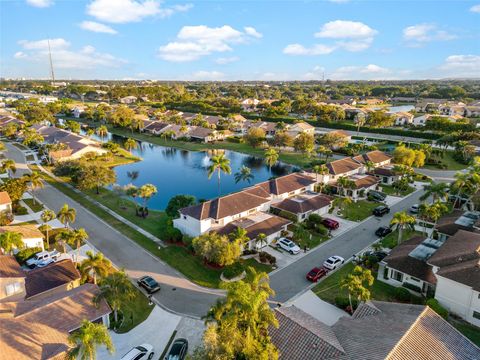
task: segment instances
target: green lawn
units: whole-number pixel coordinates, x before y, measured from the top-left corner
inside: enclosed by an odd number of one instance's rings
[[[356,202],[353,202],[345,207],[345,208],[341,213],[341,217],[347,220],[354,221],[360,221],[372,215],[373,209],[379,206],[379,203],[373,202],[366,200],[360,200]]]
[[[408,189],[399,191],[392,186],[386,185],[381,185],[382,191],[384,193],[388,195],[398,196],[403,197],[408,195],[415,191],[415,188],[409,186]]]
[[[445,170],[460,170],[464,169],[469,166],[464,164],[463,164],[457,161],[454,157],[454,152],[452,151],[446,151],[440,156],[433,155],[432,158],[440,160],[441,162],[440,166],[436,164],[427,164],[422,168],[437,170],[442,169],[441,164],[442,166],[442,164],[446,166]]]
[[[296,241],[296,242],[301,249],[303,249],[305,245],[308,249],[312,249],[316,247],[329,239],[329,235],[323,236],[315,232],[305,229],[310,233],[311,237],[311,238],[305,241]],[[288,226],[288,230],[292,231],[293,232],[298,225],[296,224],[292,224]],[[281,250],[276,247],[275,248],[277,249],[281,251]]]
[[[384,248],[389,248],[391,249],[398,245],[398,232],[399,231],[395,230],[381,240],[381,243]],[[403,231],[402,236],[402,242],[407,240],[416,235],[421,235],[421,232],[409,229],[407,229]]]
[[[470,339],[473,343],[480,347],[480,328],[465,322],[464,321],[454,320],[449,319],[449,322],[459,331],[465,336]]]
[[[120,327],[116,329],[116,333],[125,333],[129,331],[147,319],[154,307],[154,305],[148,305],[148,299],[141,291],[134,287],[136,297],[122,308],[123,319],[122,323]],[[112,317],[113,320],[113,314]]]
[[[323,300],[335,305],[335,297],[348,297],[348,292],[344,289],[340,288],[340,283],[343,278],[353,270],[354,266],[352,263],[348,263],[339,270],[326,278],[313,288],[314,293]],[[372,300],[386,301],[393,302],[398,302],[395,296],[395,287],[391,286],[375,279],[374,283],[370,289]],[[421,303],[423,299],[412,296],[412,302],[417,303]],[[375,272],[373,275],[376,276]]]
[[[24,199],[23,202],[35,213],[43,210],[44,208],[43,204],[42,204],[37,200],[35,203],[33,199]]]

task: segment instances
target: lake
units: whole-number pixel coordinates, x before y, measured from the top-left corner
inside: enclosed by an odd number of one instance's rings
[[[232,175],[221,174],[221,195],[241,190],[246,187],[267,180],[271,177],[285,175],[298,169],[290,165],[279,163],[270,170],[262,159],[233,151],[223,150],[200,151],[196,152],[161,146],[145,142],[138,141],[138,149],[132,150],[132,154],[141,157],[143,161],[115,167],[117,178],[117,184],[126,185],[132,182],[128,176],[127,172],[138,171],[140,176],[132,183],[138,187],[146,183],[153,183],[157,188],[158,194],[149,201],[149,208],[163,210],[172,196],[179,194],[187,194],[192,195],[199,199],[210,199],[218,196],[217,177],[216,173],[208,180],[207,169],[210,162],[210,157],[221,152],[229,159],[232,171]],[[242,181],[236,184],[234,175],[243,165],[249,167],[254,177],[250,183]],[[125,141],[124,137],[110,134],[103,141],[111,140],[121,144]],[[92,138],[100,140],[95,134]]]

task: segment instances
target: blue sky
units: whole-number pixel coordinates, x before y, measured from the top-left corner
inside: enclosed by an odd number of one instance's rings
[[[10,78],[46,78],[49,74],[47,38],[49,39],[57,78],[70,79],[248,80],[318,80],[324,76],[331,79],[412,79],[462,77],[480,77],[480,1],[366,1],[361,0],[307,1],[190,1],[181,2],[149,0],[0,0],[0,76]]]

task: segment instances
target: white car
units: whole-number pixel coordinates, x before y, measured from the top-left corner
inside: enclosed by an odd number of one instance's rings
[[[46,267],[48,265],[55,262],[56,261],[52,258],[48,258],[46,259],[41,261],[36,264],[35,269],[40,268]]]
[[[419,211],[419,204],[415,204],[411,206],[409,210],[409,212],[413,214],[417,214]]]
[[[44,251],[37,253],[31,258],[26,261],[26,265],[30,268],[34,268],[39,265],[38,264],[47,262],[47,260],[51,260],[55,261],[59,258],[61,254],[56,250],[52,251],[53,252]]]
[[[300,251],[300,247],[290,240],[285,238],[280,238],[277,242],[277,247],[279,247],[284,250],[292,254],[298,254]]]
[[[128,352],[123,356],[122,356],[121,360],[149,360],[153,358],[154,354],[154,349],[152,345],[148,344],[143,344],[135,347]]]
[[[332,256],[326,260],[323,264],[323,268],[324,267],[329,270],[334,270],[340,265],[344,263],[344,258],[334,255],[336,256]]]

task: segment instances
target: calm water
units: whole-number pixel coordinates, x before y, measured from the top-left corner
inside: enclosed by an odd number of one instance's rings
[[[382,107],[373,107],[372,109],[376,110],[380,110],[383,109],[390,112],[394,113],[401,112],[408,112],[416,107],[413,105],[398,105],[400,106]]]
[[[158,194],[149,201],[149,207],[155,209],[164,209],[172,196],[179,194],[189,194],[194,196],[198,199],[210,199],[218,196],[217,177],[216,172],[209,181],[207,174],[210,157],[219,152],[224,152],[227,158],[229,158],[232,171],[232,175],[221,174],[221,194],[225,194],[240,190],[249,185],[248,182],[235,183],[234,174],[244,165],[250,168],[254,176],[250,185],[266,180],[274,176],[286,175],[296,169],[292,166],[279,163],[270,170],[261,159],[236,152],[225,150],[214,150],[202,152],[196,152],[161,146],[139,141],[138,149],[132,151],[133,154],[143,158],[140,162],[119,166],[115,168],[117,175],[117,183],[123,185],[132,183],[126,172],[139,171],[139,176],[132,184],[139,186],[148,183],[154,184],[158,190]],[[122,144],[126,138],[109,134],[108,139]],[[97,136],[92,137],[101,140]]]

